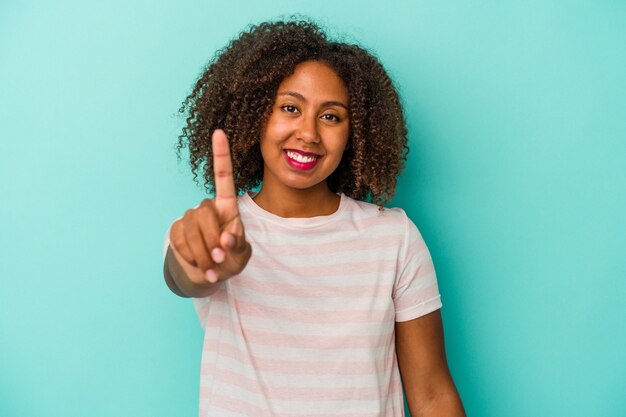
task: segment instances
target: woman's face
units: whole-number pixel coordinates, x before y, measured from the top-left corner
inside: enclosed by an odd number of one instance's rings
[[[264,165],[263,187],[286,187],[302,190],[314,187],[327,187],[326,180],[339,164],[348,141],[349,130],[348,91],[342,79],[326,64],[316,61],[306,61],[296,66],[294,73],[283,80],[278,89],[272,111],[265,125],[260,144]]]

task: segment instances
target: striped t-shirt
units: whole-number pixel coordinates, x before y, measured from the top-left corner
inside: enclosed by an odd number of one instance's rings
[[[252,247],[252,257],[242,273],[222,283],[220,289],[209,297],[194,299],[195,308],[205,332],[200,381],[200,416],[361,417],[395,417],[404,415],[402,388],[395,350],[394,322],[411,320],[440,308],[441,302],[431,256],[417,228],[401,209],[385,209],[341,195],[339,210],[330,215],[310,218],[282,218],[260,208],[249,194],[239,197],[239,207],[247,239]]]

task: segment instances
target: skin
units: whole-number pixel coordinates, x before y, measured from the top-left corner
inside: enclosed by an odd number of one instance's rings
[[[280,84],[271,114],[266,124],[260,144],[264,163],[263,187],[255,197],[256,203],[265,210],[283,217],[310,217],[331,214],[337,210],[340,198],[328,188],[326,180],[338,166],[348,142],[349,129],[348,92],[342,79],[328,65],[315,61],[308,61],[297,66],[294,73]],[[286,162],[285,151],[289,149],[313,153],[320,156],[317,164],[313,169],[304,171],[293,168]]]
[[[205,297],[216,291],[220,282],[240,273],[247,263],[251,255],[251,248],[246,239],[237,204],[230,153],[226,136],[222,130],[215,130],[212,139],[214,162],[216,193],[215,199],[204,199],[197,208],[187,210],[182,218],[173,223],[170,232],[170,244],[165,260],[164,271],[166,282],[173,292],[186,297]]]
[[[331,214],[338,209],[340,198],[329,189],[326,179],[337,167],[348,144],[349,130],[348,92],[342,80],[330,67],[321,62],[309,61],[297,66],[295,72],[280,84],[271,114],[265,125],[260,145],[264,163],[263,185],[254,201],[265,210],[283,217],[311,217]],[[182,218],[173,223],[164,268],[166,283],[173,292],[183,297],[205,297],[216,291],[222,281],[240,273],[245,267],[251,255],[251,246],[246,242],[244,227],[237,207],[231,160],[227,139],[223,131],[216,130],[212,139],[214,158],[216,198],[203,200],[199,207],[188,210]],[[412,416],[437,416],[456,417],[465,415],[446,362],[441,314],[437,311],[414,320],[396,323],[396,352],[407,401]],[[294,150],[313,153],[319,156],[317,164],[310,170],[297,170],[286,161],[285,150]]]
[[[395,330],[396,352],[406,398],[410,413],[412,417],[423,416],[432,417],[436,416],[457,417],[465,416],[461,400],[449,371],[445,353],[443,328],[440,310],[431,313],[413,320],[395,323]]]

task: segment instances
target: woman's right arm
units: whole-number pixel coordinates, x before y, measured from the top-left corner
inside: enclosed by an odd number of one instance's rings
[[[170,232],[170,241],[164,264],[164,275],[167,286],[176,294],[185,297],[205,297],[212,294],[219,288],[220,282],[240,273],[245,267],[251,255],[251,247],[245,238],[244,228],[238,209],[229,148],[227,139],[223,131],[216,130],[212,138],[215,187],[216,192],[215,199],[204,199],[198,207],[187,210],[184,216],[173,223]]]

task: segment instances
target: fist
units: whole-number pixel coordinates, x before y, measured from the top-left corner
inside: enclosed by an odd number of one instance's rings
[[[199,284],[203,281],[214,283],[231,277],[240,273],[245,267],[251,255],[251,248],[246,239],[238,208],[232,169],[232,163],[226,134],[221,130],[216,130],[212,138],[215,187],[215,199],[204,199],[198,207],[186,211],[183,217],[173,223],[170,233],[170,245],[177,259],[191,280]]]

